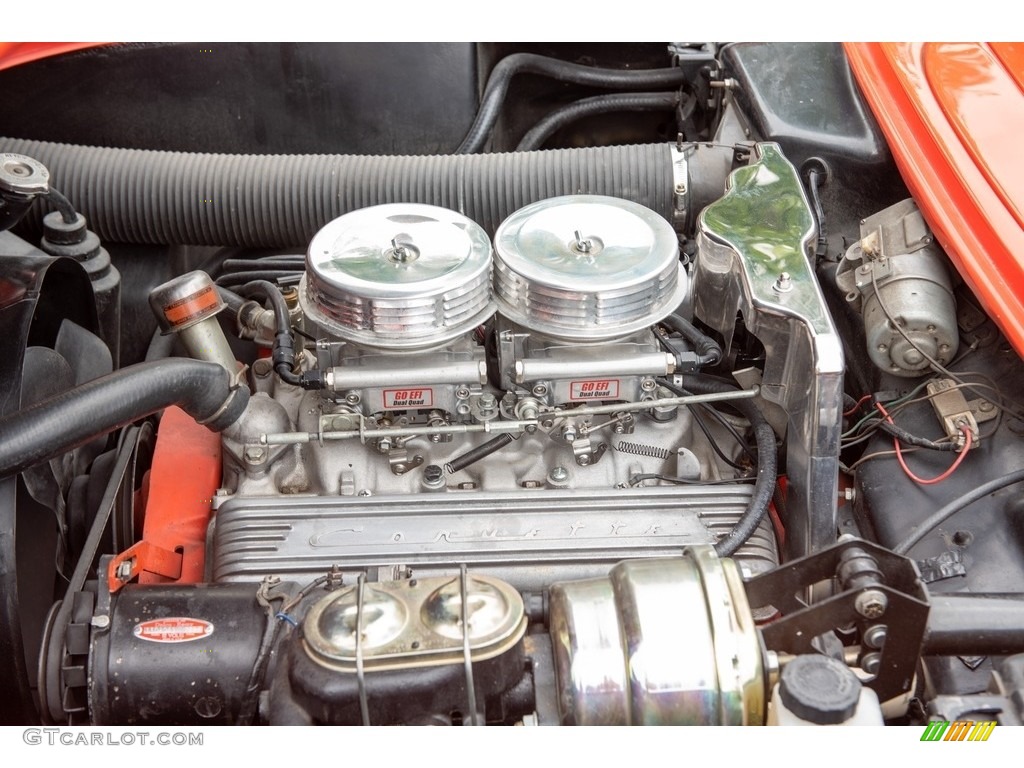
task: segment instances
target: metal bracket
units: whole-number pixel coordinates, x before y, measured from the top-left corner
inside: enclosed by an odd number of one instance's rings
[[[727,355],[735,330],[737,311],[743,314],[745,325],[765,346],[766,356],[762,394],[765,399],[781,406],[788,413],[787,468],[790,492],[787,546],[791,557],[799,557],[822,549],[835,541],[844,364],[842,345],[814,274],[809,256],[817,237],[816,223],[798,174],[775,143],[755,144],[751,164],[730,174],[726,195],[704,209],[697,222],[699,257],[695,263],[695,314],[723,335]],[[774,290],[783,273],[788,276],[785,292]]]
[[[760,628],[767,650],[795,654],[814,653],[813,641],[816,637],[839,628],[857,626],[861,638],[867,638],[869,628],[885,625],[885,639],[880,651],[871,650],[868,642],[862,642],[862,656],[874,656],[872,666],[877,665],[873,678],[866,683],[885,702],[910,690],[922,649],[930,607],[928,593],[912,560],[865,540],[846,538],[826,550],[787,563],[772,571],[754,577],[744,582],[751,608],[773,607],[781,613],[781,617]],[[830,580],[835,580],[836,592],[819,602],[809,605],[803,598],[811,585]]]
[[[606,443],[600,443],[595,447],[592,442],[588,437],[579,437],[571,443],[576,463],[581,467],[590,466],[598,463],[608,447]]]
[[[410,456],[408,449],[404,448],[393,448],[388,453],[389,466],[393,474],[400,476],[421,465],[425,459],[420,455],[416,455]]]
[[[135,544],[112,559],[108,565],[107,575],[111,594],[115,593],[144,571],[173,580],[180,578],[182,569],[182,554],[159,546],[144,540]]]

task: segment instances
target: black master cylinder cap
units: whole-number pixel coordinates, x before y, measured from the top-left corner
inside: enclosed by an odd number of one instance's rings
[[[799,656],[785,666],[782,672],[779,692],[783,703],[789,710],[802,719],[821,725],[841,724],[855,714],[862,686],[861,682],[845,664],[833,658],[821,655],[810,654]]]

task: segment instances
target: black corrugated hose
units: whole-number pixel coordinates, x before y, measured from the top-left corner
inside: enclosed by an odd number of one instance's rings
[[[686,82],[686,74],[678,67],[644,70],[629,70],[591,67],[530,53],[515,53],[504,58],[491,70],[481,101],[480,107],[474,121],[456,154],[473,154],[481,151],[497,120],[511,80],[516,74],[533,74],[546,76],[559,81],[609,90],[643,90],[666,89],[677,87]]]
[[[103,241],[123,243],[180,244],[304,249],[318,230],[346,212],[377,204],[403,202],[431,204],[455,210],[472,219],[492,235],[503,220],[523,206],[549,197],[583,194],[607,195],[639,202],[672,222],[675,202],[671,144],[656,144],[472,155],[402,156],[312,155],[230,155],[101,148],[0,137],[0,152],[16,152],[35,158],[48,167],[51,177]],[[28,238],[41,231],[41,212],[32,208],[19,225]],[[706,186],[719,192],[724,183],[724,177]],[[694,200],[694,211],[709,201]]]
[[[642,93],[608,94],[578,100],[547,115],[525,134],[517,146],[515,151],[528,151],[540,149],[548,138],[562,128],[580,119],[607,113],[621,112],[668,111],[673,110],[678,106],[680,99],[678,92],[669,93]]]
[[[85,444],[91,440],[172,405],[177,405],[198,421],[218,432],[231,425],[243,412],[249,400],[249,392],[244,386],[232,389],[229,373],[220,365],[188,359],[174,358],[133,365],[81,385],[0,419],[0,477],[15,474]]]
[[[715,552],[721,557],[732,556],[756,530],[767,511],[773,495],[777,479],[777,456],[775,434],[757,407],[749,399],[740,399],[728,403],[749,420],[754,431],[758,458],[757,474],[752,495],[747,508],[728,535],[715,544]],[[681,396],[688,394],[706,394],[736,391],[736,387],[705,376],[684,375],[680,377],[682,386],[675,386],[671,381],[661,380],[661,385]]]

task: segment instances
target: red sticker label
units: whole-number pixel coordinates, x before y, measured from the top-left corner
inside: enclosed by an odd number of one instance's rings
[[[413,408],[427,408],[433,406],[432,388],[409,388],[407,389],[394,389],[384,390],[384,409]]]
[[[594,400],[617,399],[619,395],[619,380],[586,380],[584,381],[572,381],[570,387],[570,399],[575,400]]]
[[[213,634],[215,625],[204,620],[181,617],[166,618],[144,621],[135,626],[133,632],[135,637],[144,640],[161,643],[176,643],[187,642],[207,637]]]

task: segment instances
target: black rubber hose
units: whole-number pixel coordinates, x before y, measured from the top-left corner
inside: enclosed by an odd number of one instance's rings
[[[230,376],[224,368],[216,364],[180,358],[171,358],[127,367],[84,384],[0,419],[0,477],[15,474],[80,446],[94,439],[172,405],[178,405],[191,416],[217,432],[237,421],[248,402],[249,392],[243,387],[232,390]]]
[[[239,285],[253,281],[273,281],[302,274],[303,270],[302,264],[282,269],[255,269],[243,272],[227,273],[222,274],[215,279],[218,284],[234,284]]]
[[[305,267],[305,256],[295,256],[293,257],[282,257],[259,259],[227,259],[221,265],[221,269],[224,273],[243,272],[254,270],[270,270],[274,271],[287,270],[293,271],[297,270],[302,271]]]
[[[514,438],[510,433],[504,433],[462,454],[444,465],[447,472],[453,474],[490,455],[511,443]]]
[[[272,361],[274,369],[280,378],[287,383],[307,389],[321,389],[323,385],[323,371],[319,369],[294,373],[295,357],[295,345],[291,325],[291,319],[285,299],[277,286],[265,280],[253,280],[238,288],[238,295],[248,298],[256,296],[266,299],[270,304],[275,317],[275,336],[272,352]],[[232,293],[225,290],[222,296]],[[235,303],[233,299],[229,307]]]
[[[238,294],[247,298],[257,296],[266,299],[270,304],[275,317],[275,339],[272,352],[272,360],[274,369],[284,382],[297,386],[302,384],[302,377],[294,372],[295,355],[294,348],[294,339],[291,329],[291,320],[286,302],[280,290],[273,284],[265,280],[253,280],[238,288]]]
[[[266,280],[257,279],[249,282],[239,288],[236,293],[243,298],[261,297],[269,302],[274,313],[277,333],[291,335],[291,320],[287,304],[279,288]]]
[[[738,399],[729,404],[749,420],[754,431],[758,458],[757,474],[752,495],[747,508],[728,535],[715,544],[715,551],[721,557],[732,556],[757,529],[767,511],[773,495],[777,479],[777,460],[775,436],[774,432],[757,407],[749,399]],[[667,380],[660,380],[661,385],[678,394],[684,391],[700,394],[707,394],[736,391],[737,387],[703,376],[681,375],[681,388]]]
[[[65,224],[76,224],[78,219],[76,210],[67,197],[57,190],[51,187],[45,195],[48,200],[60,214]]]
[[[702,366],[706,365],[711,366],[717,365],[722,359],[723,353],[719,344],[701,331],[692,323],[680,315],[672,314],[661,321],[664,325],[679,333],[694,346],[698,355],[698,364]]]
[[[158,328],[154,333],[149,344],[144,360],[150,362],[168,358],[172,356],[177,339],[177,334],[171,333],[164,333]]]
[[[808,183],[811,199],[818,225],[818,232],[816,252],[816,257],[820,258],[826,256],[828,247],[827,224],[825,213],[821,202],[820,185],[825,183],[827,175],[824,171],[812,170],[808,176]]]
[[[623,112],[666,111],[673,110],[679,105],[679,93],[643,93],[609,94],[581,99],[550,113],[527,132],[516,147],[516,151],[530,151],[540,149],[549,137],[559,130],[580,119],[606,113]]]
[[[1005,476],[991,480],[983,484],[945,505],[915,527],[915,532],[891,548],[896,554],[905,554],[925,537],[928,533],[967,506],[994,492],[1014,484],[1024,481],[1024,470],[1018,470]]]
[[[221,298],[227,305],[228,311],[232,312],[237,317],[240,312],[247,302],[247,300],[234,291],[224,287],[218,286],[217,289]]]
[[[686,74],[680,68],[669,68],[645,70],[627,70],[590,67],[530,53],[516,53],[503,58],[491,71],[474,121],[455,154],[470,154],[479,152],[486,142],[498,118],[511,80],[516,74],[535,74],[550,77],[558,81],[608,90],[644,90],[674,88],[686,82]]]
[[[40,160],[90,223],[90,227],[102,240],[121,243],[180,244],[274,248],[306,247],[316,232],[330,221],[350,211],[381,203],[412,202],[436,205],[461,212],[492,235],[503,219],[527,204],[555,196],[575,194],[609,195],[639,202],[672,222],[675,202],[671,144],[656,144],[462,156],[252,155],[228,155],[99,148],[56,143],[0,138],[0,152],[18,152]],[[41,232],[41,213],[32,208],[19,225],[29,239]],[[722,192],[727,166],[712,172],[722,177],[697,186]],[[711,201],[693,200],[693,210]]]

